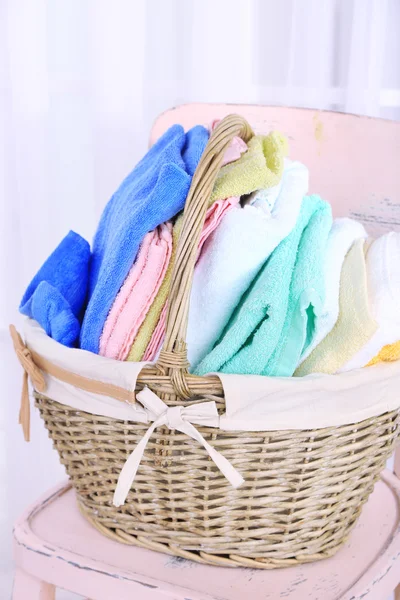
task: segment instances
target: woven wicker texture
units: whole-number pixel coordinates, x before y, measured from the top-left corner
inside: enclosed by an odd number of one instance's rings
[[[111,504],[119,473],[130,454],[146,432],[149,426],[100,417],[77,411],[36,393],[36,404],[76,490],[80,507],[86,518],[103,533],[124,543],[133,544],[204,563],[229,566],[245,566],[268,569],[321,559],[332,555],[346,539],[388,458],[393,451],[399,430],[399,412],[391,412],[353,425],[306,431],[244,432],[226,432],[212,428],[198,427],[204,438],[233,464],[245,478],[245,483],[237,490],[233,489],[199,444],[183,434],[161,427],[156,430],[147,447],[134,483],[124,506],[117,508]],[[184,219],[171,285],[165,343],[156,367],[145,367],[138,380],[138,389],[147,384],[168,406],[183,405],[188,402],[215,400],[221,413],[224,408],[223,390],[217,377],[198,377],[188,374],[185,339],[191,285],[198,244],[209,198],[226,149],[234,136],[239,135],[247,141],[252,135],[251,127],[240,117],[232,115],[223,120],[214,131],[194,176],[184,211]]]
[[[60,457],[77,491],[82,511],[95,526],[115,539],[203,562],[225,565],[271,568],[320,559],[332,555],[345,540],[388,457],[393,452],[398,426],[398,413],[390,413],[355,425],[311,431],[284,431],[259,433],[225,432],[198,427],[204,437],[239,469],[247,482],[235,491],[213,464],[203,448],[183,434],[159,428],[151,439],[126,504],[118,510],[112,504],[113,494],[122,465],[146,431],[147,426],[98,417],[76,411],[37,395],[36,403]]]

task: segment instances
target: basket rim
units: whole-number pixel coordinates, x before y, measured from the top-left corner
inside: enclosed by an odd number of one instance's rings
[[[382,363],[367,368],[334,375],[311,375],[300,378],[279,378],[262,376],[217,374],[207,377],[187,375],[193,396],[191,401],[175,398],[172,402],[173,406],[187,406],[194,401],[215,401],[221,409],[219,428],[229,431],[256,431],[314,429],[353,424],[400,408],[400,398],[398,392],[400,381],[400,360],[392,363]],[[81,349],[67,348],[49,337],[35,321],[26,318],[24,325],[25,339],[37,365],[46,375],[47,390],[43,394],[54,400],[87,412],[93,398],[107,409],[105,413],[94,409],[90,413],[113,417],[112,411],[120,410],[114,417],[133,421],[150,422],[146,412],[136,399],[135,391],[147,386],[161,396],[175,393],[169,374],[162,373],[156,366],[145,363],[123,362],[93,354]],[[126,398],[110,398],[108,388],[100,394],[74,386],[75,396],[81,395],[85,401],[78,406],[65,381],[55,372],[49,373],[49,364],[66,373],[70,372],[101,385],[113,384],[127,394]],[[242,408],[248,410],[252,406],[255,411],[251,419],[251,409],[245,422]],[[248,400],[243,404],[242,394],[245,388]],[[132,411],[137,411],[141,418],[135,419]],[[328,406],[332,414],[327,413]]]

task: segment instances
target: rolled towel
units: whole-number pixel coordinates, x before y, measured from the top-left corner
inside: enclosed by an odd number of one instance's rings
[[[211,352],[203,359],[194,372],[200,375],[219,371],[227,373],[265,374],[268,364],[283,333],[285,341],[293,319],[288,318],[293,315],[292,308],[296,307],[294,300],[298,290],[297,276],[294,281],[291,302],[289,302],[292,279],[300,246],[303,236],[311,238],[316,232],[318,223],[321,228],[321,241],[324,237],[323,230],[329,231],[330,225],[326,224],[330,218],[330,207],[317,196],[306,196],[302,203],[299,217],[293,231],[280,243],[246,292],[226,327],[220,339]],[[301,252],[309,252],[300,263],[312,261],[311,247],[313,242],[303,239]],[[315,249],[319,250],[322,243],[315,241]],[[314,271],[314,267],[310,267],[310,273]]]
[[[21,313],[36,320],[46,331],[49,336],[65,345],[71,346],[78,340],[80,329],[80,320],[87,296],[90,258],[90,247],[87,241],[75,232],[70,231],[64,238],[38,271],[28,286],[21,301],[19,309]]]
[[[325,256],[324,267],[325,293],[325,299],[323,307],[319,316],[315,323],[315,334],[313,339],[309,345],[304,349],[300,360],[300,364],[304,361],[333,328],[339,316],[339,303],[340,281],[341,271],[345,257],[353,244],[358,239],[366,239],[367,235],[366,231],[362,224],[352,219],[346,218],[337,218],[333,222],[328,238]]]
[[[172,249],[172,224],[168,222],[161,225],[153,231],[146,234],[140,248],[138,256],[114,302],[105,324],[100,341],[100,355],[124,361],[130,350],[133,341],[159,289],[164,277],[170,260]]]
[[[368,296],[367,285],[367,278],[363,238],[355,241],[345,258],[341,273],[339,303],[339,316],[335,325],[331,331],[313,351],[295,372],[295,376],[303,376],[313,373],[321,373],[334,374],[369,341],[376,331],[378,326],[371,313]]]
[[[366,366],[380,351],[383,347],[396,343],[400,338],[400,233],[390,232],[373,241],[366,252],[366,262],[368,289],[368,294],[372,315],[378,325],[378,329],[362,348],[349,360],[342,366],[339,372],[344,372]]]
[[[208,241],[195,269],[191,294],[187,337],[188,357],[193,369],[209,354],[226,326],[241,298],[271,254],[280,243],[294,228],[299,214],[302,201],[308,189],[308,169],[300,163],[286,160],[281,186],[271,188],[266,200],[265,195],[259,194],[253,199],[254,204],[233,210],[224,219]]]
[[[82,326],[80,342],[82,348],[97,353],[99,352],[100,337],[109,311],[135,260],[141,243],[145,235],[162,223],[170,220],[183,208],[190,185],[192,176],[208,140],[208,132],[204,127],[196,126],[186,134],[181,126],[175,124],[159,139],[122,183],[105,208],[94,239],[89,286],[89,300]]]

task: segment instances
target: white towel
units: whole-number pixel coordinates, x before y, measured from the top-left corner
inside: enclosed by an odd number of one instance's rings
[[[339,296],[341,271],[346,254],[357,239],[366,238],[367,234],[365,228],[357,221],[347,218],[337,218],[333,222],[327,241],[324,270],[325,286],[325,299],[323,308],[315,323],[315,335],[312,342],[305,350],[301,357],[299,365],[307,358],[318,344],[330,333],[337,321],[339,314]]]
[[[366,261],[369,299],[371,306],[371,312],[378,325],[378,329],[366,345],[338,371],[343,372],[366,366],[379,352],[385,345],[392,344],[400,340],[400,233],[390,232],[375,240],[370,246],[367,252]]]
[[[265,214],[271,215],[275,205],[277,199],[281,191],[283,183],[283,175],[282,178],[277,185],[270,188],[267,188],[251,193],[246,203],[261,209]],[[284,160],[285,168],[287,170],[292,161],[286,158]]]
[[[280,242],[291,232],[297,220],[302,200],[308,189],[308,169],[299,162],[286,161],[284,170],[281,189],[273,192],[278,194],[271,212],[257,206],[247,205],[242,208],[232,209],[225,217],[217,229],[206,243],[195,269],[191,295],[187,336],[188,358],[194,368],[214,346],[238,303],[260,269]]]

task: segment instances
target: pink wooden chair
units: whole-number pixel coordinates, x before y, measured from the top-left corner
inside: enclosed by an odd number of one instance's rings
[[[395,462],[395,474],[385,470],[347,543],[334,557],[317,563],[279,570],[266,571],[212,567],[118,543],[100,534],[85,521],[78,511],[73,491],[67,483],[49,492],[23,515],[14,528],[15,563],[16,567],[13,600],[54,600],[56,586],[95,600],[240,600],[274,600],[280,598],[318,600],[385,600],[400,581],[400,451]],[[333,204],[335,215],[356,215],[375,234],[400,227],[400,179],[397,169],[400,159],[400,123],[341,114],[297,109],[250,106],[208,105],[187,105],[164,113],[156,122],[152,135],[152,142],[172,123],[181,122],[186,128],[196,123],[208,123],[233,111],[243,114],[257,132],[279,129],[289,135],[292,155],[309,166],[311,175],[310,191],[319,193]],[[400,600],[400,586],[396,592],[396,600]]]

